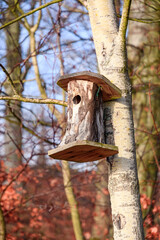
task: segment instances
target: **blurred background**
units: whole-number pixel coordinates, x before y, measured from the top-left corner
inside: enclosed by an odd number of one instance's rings
[[[59,144],[64,133],[66,121],[66,107],[61,105],[61,101],[67,101],[66,93],[55,84],[61,75],[85,71],[98,72],[97,63],[89,18],[85,0],[66,0],[61,3],[53,4],[22,19],[0,30],[0,98],[0,147],[0,185],[1,191],[0,232],[6,231],[6,240],[13,240],[29,239],[56,240],[63,239],[67,240],[76,239],[73,230],[69,198],[73,197],[76,208],[79,212],[76,219],[80,224],[85,239],[113,240],[113,233],[111,217],[111,211],[108,188],[107,167],[106,160],[89,163],[68,163],[64,166],[61,161],[50,159],[47,152]],[[136,140],[138,172],[145,233],[146,239],[160,240],[159,230],[160,216],[160,171],[159,163],[160,151],[160,119],[159,44],[160,25],[159,20],[160,3],[156,0],[134,0],[132,3],[127,34],[128,66],[132,83],[134,123]],[[21,15],[49,2],[48,0],[43,1],[19,0],[1,0],[0,5],[0,22],[1,26]],[[12,99],[4,100],[2,98],[15,95],[10,83],[10,77],[18,94],[26,98],[35,98],[40,99],[47,98],[60,100],[59,104],[41,104],[17,101]],[[124,1],[115,0],[117,15],[120,22],[121,10]],[[4,238],[0,235],[0,240]]]

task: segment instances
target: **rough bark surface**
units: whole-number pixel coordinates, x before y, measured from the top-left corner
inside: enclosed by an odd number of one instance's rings
[[[109,190],[111,199],[112,215],[114,230],[114,240],[121,240],[130,239],[139,240],[144,239],[140,204],[139,197],[138,182],[136,160],[135,150],[134,131],[132,112],[131,87],[127,71],[127,61],[124,41],[121,26],[119,31],[116,17],[114,4],[112,0],[99,0],[101,1],[93,0],[89,0],[88,3],[91,24],[96,51],[100,73],[109,79],[109,80],[122,90],[122,98],[118,100],[106,103],[105,105],[106,111],[105,110],[106,125],[105,130],[106,142],[109,144],[115,144],[119,149],[119,153],[113,157],[109,159],[110,163],[109,182]]]
[[[104,135],[103,112],[103,106],[102,95],[100,89],[92,82],[81,80],[73,80],[68,83],[68,101],[67,122],[67,126],[65,135],[60,145],[66,144],[74,141],[81,140],[87,140],[97,142],[104,143]]]
[[[8,169],[18,166],[21,162],[21,153],[20,155],[21,147],[21,106],[20,102],[16,101],[8,101],[6,104],[6,111],[5,134],[5,140],[7,144],[5,149],[5,153],[7,157],[6,166],[7,164]],[[17,22],[12,25],[6,28],[6,39],[7,61],[7,71],[9,72],[15,87],[18,93],[21,93],[23,88],[21,82],[21,74],[20,65],[18,65],[21,61],[21,51],[19,46],[20,28],[19,23]],[[12,88],[8,80],[4,85],[6,93],[10,96],[14,95]],[[9,18],[10,20],[14,18],[13,14],[10,11],[6,13],[6,18],[8,22]],[[11,6],[13,3],[13,1],[10,1]]]

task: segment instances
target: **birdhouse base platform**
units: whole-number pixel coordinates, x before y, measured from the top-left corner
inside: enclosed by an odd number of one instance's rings
[[[62,146],[60,146],[52,150],[48,151],[48,155],[52,158],[54,159],[70,161],[82,163],[85,162],[90,162],[102,159],[106,157],[108,157],[118,153],[118,147],[111,145],[95,142],[84,140],[80,141],[77,141],[66,144],[65,144]]]

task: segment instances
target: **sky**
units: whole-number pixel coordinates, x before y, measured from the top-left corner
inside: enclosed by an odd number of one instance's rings
[[[71,2],[67,0],[63,2],[61,10],[61,35],[62,53],[64,61],[64,70],[66,74],[75,72],[86,71],[90,71],[97,72],[97,64],[95,55],[91,29],[88,14],[72,13],[68,13],[68,7],[74,8],[76,1]],[[47,91],[48,97],[62,100],[62,91],[56,84],[57,81],[60,75],[59,51],[57,45],[57,37],[52,29],[52,23],[48,16],[47,8],[42,9],[42,20],[39,28],[36,33],[37,48],[42,44],[39,50],[38,61],[41,76],[47,87]],[[25,124],[27,124],[27,120],[32,120],[36,122],[37,118],[41,118],[43,113],[43,117],[50,121],[49,118],[47,106],[27,103],[22,103],[22,110]],[[24,87],[23,96],[39,98],[40,94],[35,79],[33,65],[26,76]],[[21,25],[20,45],[22,50],[22,58],[26,59],[29,47],[29,38],[27,30]],[[0,62],[6,67],[6,60],[4,56],[6,52],[5,47],[5,37],[4,30],[1,30],[0,46]],[[52,4],[48,9],[51,13],[55,24],[57,23],[58,4]],[[4,114],[4,102],[0,101],[0,125],[4,130],[4,122],[3,118]],[[29,153],[32,143],[30,142],[26,143],[25,136],[24,139],[26,152]],[[24,12],[28,12],[31,5],[24,2],[22,6]],[[1,83],[7,78],[0,68],[0,81]],[[86,13],[87,13],[86,9],[79,5],[78,9]],[[27,20],[31,23],[33,16],[28,16]],[[37,20],[38,12],[34,13],[34,18]],[[59,143],[59,136],[55,136],[55,137]],[[62,107],[56,106],[61,112]],[[50,146],[46,146],[46,153]],[[0,139],[3,143],[3,135]],[[37,145],[37,151],[40,151],[39,147]],[[40,127],[38,131],[42,131]],[[49,135],[53,135],[52,131]],[[23,66],[23,61],[20,65]],[[22,66],[22,71],[25,69]],[[29,111],[32,110],[34,114]],[[4,88],[2,88],[3,92]]]

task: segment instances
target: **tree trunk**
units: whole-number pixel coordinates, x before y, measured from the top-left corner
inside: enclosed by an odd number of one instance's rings
[[[73,190],[73,185],[72,187],[70,172],[69,165],[67,161],[62,161],[62,167],[63,179],[65,190],[65,191],[70,208],[71,214],[71,216],[75,238],[77,240],[83,240],[83,234],[81,226],[79,213],[78,210],[78,204],[75,197]]]
[[[135,73],[132,77],[133,79],[133,86],[136,91],[133,96],[134,119],[135,125],[138,130],[136,132],[137,149],[138,171],[139,178],[140,184],[140,190],[141,194],[146,194],[151,200],[152,198],[153,191],[157,177],[157,168],[154,154],[156,154],[157,160],[160,156],[160,150],[157,138],[140,131],[141,130],[153,131],[151,132],[155,135],[155,128],[150,110],[150,98],[146,91],[149,91],[149,84],[151,84],[151,88],[150,91],[152,92],[151,101],[151,105],[153,113],[153,116],[157,125],[160,123],[159,114],[160,99],[159,96],[160,92],[156,85],[159,84],[158,68],[159,64],[159,40],[160,24],[158,23],[147,24],[130,21],[129,25],[128,46],[128,59],[129,57],[131,71]],[[145,1],[141,2],[134,0],[131,9],[132,17],[135,17],[135,12],[137,13],[139,9],[143,9],[143,12],[138,13],[138,18],[144,18],[147,16],[151,15],[152,19],[158,19],[158,11],[155,11],[156,7],[158,10],[159,2],[153,2],[154,9],[150,6],[144,3],[148,3]],[[143,212],[143,216],[145,217],[149,209],[145,209]],[[152,150],[154,145],[154,151]]]
[[[73,227],[74,232],[76,240],[83,240],[83,233],[80,219],[78,205],[73,189],[71,178],[69,162],[63,160],[62,163],[63,182],[64,182],[65,191],[68,203],[69,203],[71,214],[71,216]],[[60,68],[60,73],[62,77],[64,74],[64,64],[61,46],[61,32],[58,32],[57,36],[59,52]],[[65,101],[66,97],[66,94],[64,90],[62,90],[63,101]],[[64,120],[65,122],[65,112],[66,110],[64,106],[63,109],[62,117]],[[62,133],[62,138],[64,135],[65,130],[63,126]],[[60,25],[60,22],[59,23]]]
[[[109,102],[105,104],[106,125],[105,129],[106,141],[107,144],[115,144],[119,149],[119,153],[113,157],[109,158],[110,165],[109,180],[109,190],[111,199],[112,215],[114,230],[114,239],[118,240],[131,239],[135,239],[139,240],[144,239],[139,194],[137,171],[135,150],[134,131],[132,112],[131,88],[127,70],[127,62],[125,44],[125,26],[125,16],[127,16],[127,8],[125,9],[127,2],[124,3],[123,15],[119,29],[118,28],[114,4],[113,1],[109,0],[93,1],[89,0],[89,13],[98,62],[99,71],[113,83],[122,90],[122,98],[118,100]]]
[[[5,240],[5,223],[2,210],[1,211],[1,206],[0,209],[0,240]]]
[[[103,160],[99,162],[97,166],[97,170],[96,174],[98,175],[98,181],[95,185],[96,191],[96,197],[95,208],[93,213],[94,223],[92,227],[92,238],[95,239],[104,240],[108,239],[111,240],[113,235],[112,230],[111,214],[110,201],[108,190],[108,176],[107,171],[108,173],[108,167],[106,161],[106,159],[103,159]]]
[[[7,144],[4,146],[6,146],[5,150],[6,158],[6,164],[8,169],[18,166],[21,162],[21,140],[22,136],[21,135],[21,106],[20,102],[16,101],[8,101],[6,104],[6,111],[5,134],[5,140]],[[7,71],[9,72],[17,92],[21,94],[22,92],[23,87],[21,83],[21,72],[20,65],[18,65],[21,61],[21,50],[19,45],[20,31],[20,27],[18,22],[15,23],[6,28],[6,47],[7,53],[6,51],[7,59]],[[4,85],[6,92],[9,96],[13,96],[14,94],[11,86],[9,82],[10,81],[6,81],[5,85]],[[8,21],[14,18],[13,14],[9,9],[7,13],[6,12],[6,17],[7,21]],[[12,7],[14,3],[14,1],[10,1],[10,5],[8,6]]]

